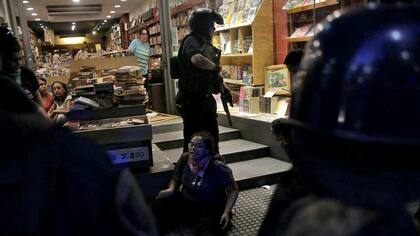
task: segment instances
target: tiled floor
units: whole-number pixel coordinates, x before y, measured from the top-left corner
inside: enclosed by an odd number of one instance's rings
[[[233,236],[250,236],[257,235],[260,226],[264,217],[272,196],[274,192],[275,186],[270,186],[270,189],[262,188],[263,187],[242,191],[240,192],[238,200],[235,208],[234,209],[233,226],[228,235]],[[166,235],[169,236],[178,236],[182,235],[188,236],[193,235],[190,229],[183,228],[179,228]]]

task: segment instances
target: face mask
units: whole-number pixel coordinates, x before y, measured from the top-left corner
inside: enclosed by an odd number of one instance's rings
[[[204,158],[200,159],[202,160],[195,161],[190,158],[188,160],[189,167],[192,173],[196,175],[200,173],[202,171],[204,171],[208,163],[209,159],[210,158],[206,157]]]

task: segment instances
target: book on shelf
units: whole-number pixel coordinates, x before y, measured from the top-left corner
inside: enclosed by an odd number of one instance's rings
[[[306,36],[311,36],[306,34],[313,32],[314,25],[310,23],[311,24],[306,24],[301,27],[295,29],[295,30],[290,37],[293,38],[303,37]]]
[[[242,64],[244,65],[223,65],[221,70],[222,76],[225,79],[236,80],[240,82],[242,82],[246,84],[251,84],[252,78],[252,66],[247,64]]]
[[[250,0],[250,3],[251,7],[258,7],[260,5],[261,1],[262,0]]]
[[[294,8],[296,8],[302,6],[305,0],[288,0],[286,4],[281,8],[284,10],[288,10]]]
[[[220,48],[222,52],[222,54],[230,53],[230,50],[229,52],[225,52],[227,51],[228,44],[230,48],[230,37],[229,32],[221,32],[220,35]]]

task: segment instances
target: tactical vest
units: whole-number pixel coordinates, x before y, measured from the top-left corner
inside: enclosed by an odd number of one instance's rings
[[[183,39],[178,56],[180,60],[181,74],[179,81],[179,87],[180,91],[183,95],[187,97],[202,98],[211,94],[217,86],[217,81],[214,72],[202,69],[195,66],[188,60],[187,56],[183,50],[184,44],[187,38],[194,37],[201,45],[199,49],[200,53],[213,62],[218,64],[219,57],[218,59],[217,49],[215,47],[205,40],[192,34],[189,34]]]

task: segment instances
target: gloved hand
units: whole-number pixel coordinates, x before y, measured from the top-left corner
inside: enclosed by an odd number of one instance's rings
[[[216,64],[216,66],[214,70],[213,69],[213,73],[217,76],[219,76],[220,72],[221,72],[222,68],[220,65]]]
[[[227,89],[224,85],[223,87],[223,99],[228,103],[229,103],[232,108],[233,106],[233,98],[229,89]]]

